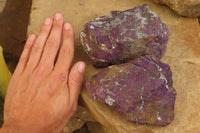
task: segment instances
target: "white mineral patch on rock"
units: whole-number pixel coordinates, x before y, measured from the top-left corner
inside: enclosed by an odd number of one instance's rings
[[[92,25],[91,24],[90,29],[94,29],[96,28]]]
[[[159,112],[157,112],[157,120],[160,120],[158,121],[162,120],[160,116]]]
[[[112,99],[109,95],[105,100],[105,101],[108,105],[112,106],[115,101],[116,100]]]

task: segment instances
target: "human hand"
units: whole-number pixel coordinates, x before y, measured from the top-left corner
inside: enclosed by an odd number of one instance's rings
[[[38,36],[34,35],[29,36],[22,54],[16,69],[12,77],[9,85],[5,102],[4,115],[4,125],[0,132],[8,133],[9,132],[16,133],[14,132],[21,133],[57,133],[62,130],[76,110],[79,95],[83,80],[85,69],[85,62],[77,62],[71,69],[71,65],[74,54],[74,34],[72,25],[68,23],[63,24],[63,16],[61,13],[57,13],[53,18],[46,18],[42,26]],[[60,46],[61,38],[63,38],[62,46]]]

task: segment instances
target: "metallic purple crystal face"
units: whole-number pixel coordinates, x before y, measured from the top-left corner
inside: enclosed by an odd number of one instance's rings
[[[82,45],[92,61],[93,65],[98,67],[102,67],[114,64],[120,64],[128,61],[129,60],[133,59],[142,55],[152,55],[159,59],[163,56],[166,50],[166,45],[169,38],[169,32],[167,26],[161,22],[161,20],[158,15],[151,10],[150,6],[146,5],[142,5],[144,6],[140,6],[124,11],[112,11],[109,15],[105,16],[99,17],[90,22],[85,25],[84,30],[80,34],[80,40]]]
[[[176,96],[176,92],[172,85],[173,84],[172,77],[172,73],[169,66],[157,60],[155,60],[150,56],[147,55],[142,57],[137,58],[124,64],[110,66],[104,69],[100,72],[89,79],[86,84],[86,87],[90,95],[94,99],[96,99],[102,103],[105,104],[124,116],[127,120],[134,123],[143,124],[148,124],[160,126],[165,126],[171,123],[174,117],[174,105]]]

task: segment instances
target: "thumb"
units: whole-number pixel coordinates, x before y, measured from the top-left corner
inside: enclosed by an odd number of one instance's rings
[[[81,62],[77,62],[72,68],[69,74],[69,78],[68,83],[70,98],[70,103],[72,104],[78,101],[78,99],[81,89],[83,81],[84,74],[85,72],[85,68],[86,66],[84,62],[80,61]]]

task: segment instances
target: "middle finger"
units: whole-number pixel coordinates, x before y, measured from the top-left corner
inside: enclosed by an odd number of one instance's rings
[[[53,24],[53,26],[50,34],[48,39],[47,40],[44,50],[41,60],[39,65],[43,65],[48,66],[52,68],[53,68],[56,56],[60,46],[61,36],[62,36],[63,20],[63,15],[60,13],[56,13],[54,17]]]

